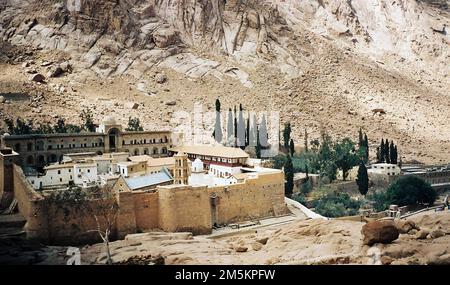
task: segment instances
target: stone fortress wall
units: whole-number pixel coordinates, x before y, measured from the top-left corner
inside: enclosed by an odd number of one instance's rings
[[[121,185],[115,185],[114,189],[119,191],[118,197],[119,211],[112,229],[112,239],[122,239],[128,234],[158,230],[172,232],[187,231],[197,234],[210,234],[214,224],[222,225],[282,215],[289,213],[284,202],[284,175],[280,173],[260,174],[258,178],[249,178],[243,183],[217,187],[176,185],[160,186],[154,191],[147,192],[139,191],[120,191]],[[98,233],[92,232],[97,226],[93,215],[81,212],[76,209],[65,207],[67,211],[55,210],[39,192],[35,191],[26,179],[21,168],[15,164],[13,177],[15,198],[18,202],[19,211],[27,221],[25,228],[28,238],[35,239],[52,244],[74,244],[99,241]],[[90,201],[94,206],[101,201]]]

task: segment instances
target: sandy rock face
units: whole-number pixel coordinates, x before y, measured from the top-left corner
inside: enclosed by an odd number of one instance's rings
[[[363,243],[370,246],[376,243],[382,243],[386,244],[390,243],[395,240],[399,237],[399,231],[395,225],[394,221],[388,221],[383,220],[377,221],[370,222],[363,226],[362,231],[363,239]]]

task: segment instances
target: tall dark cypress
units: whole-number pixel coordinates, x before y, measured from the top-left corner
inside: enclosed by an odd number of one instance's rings
[[[361,161],[359,166],[358,173],[357,177],[356,182],[358,186],[359,191],[362,195],[366,195],[368,191],[369,187],[369,181],[367,169],[363,161]]]
[[[382,139],[379,149],[380,151],[380,163],[386,162],[385,161],[385,146],[384,139]]]
[[[376,151],[377,163],[381,163],[382,161],[382,159],[380,147],[377,147]]]
[[[292,160],[290,155],[288,155],[284,166],[285,178],[285,196],[289,198],[292,197],[294,184],[294,172]]]
[[[295,145],[293,139],[290,140],[289,149],[291,156],[293,156],[295,152]]]
[[[364,145],[366,149],[366,157],[367,161],[369,161],[369,157],[370,155],[369,150],[369,146],[368,137],[366,133],[364,136]]]
[[[359,131],[359,140],[358,145],[361,149],[362,146],[364,146],[364,141],[362,128],[360,128]]]
[[[392,140],[389,146],[389,148],[390,152],[389,150],[390,161],[392,164],[396,164],[395,153],[395,146],[393,141]]]
[[[385,161],[386,163],[390,163],[390,156],[389,141],[387,138],[385,141],[384,149]]]

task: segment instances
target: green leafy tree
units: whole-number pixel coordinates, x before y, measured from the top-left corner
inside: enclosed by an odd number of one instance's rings
[[[294,171],[292,161],[292,159],[290,155],[288,155],[284,166],[285,178],[285,196],[290,198],[291,196],[292,198],[294,183]]]
[[[401,206],[413,205],[422,204],[427,204],[432,205],[437,198],[437,194],[435,189],[431,187],[429,183],[422,179],[416,176],[411,175],[407,175],[401,177],[389,186],[387,193],[388,200],[391,204],[395,204]]]
[[[34,133],[43,134],[51,134],[55,132],[54,128],[50,125],[48,124],[41,124],[34,132]]]
[[[127,126],[126,131],[135,132],[139,131],[143,131],[144,130],[140,123],[140,119],[139,118],[135,118],[129,117],[128,124],[128,128]]]
[[[348,171],[352,168],[357,165],[358,161],[358,156],[356,152],[354,143],[349,138],[345,138],[341,143],[336,144],[335,149],[335,158],[337,168],[342,170],[343,175],[343,179],[346,180],[348,176]]]
[[[358,170],[358,174],[356,182],[357,182],[358,188],[360,193],[365,196],[367,193],[369,189],[369,181],[367,169],[365,163],[362,161],[361,160]]]
[[[366,196],[368,200],[372,202],[373,206],[374,209],[378,212],[384,211],[385,210],[389,207],[390,203],[386,191],[378,191],[371,194],[370,194]]]
[[[56,126],[55,124],[54,129],[55,133],[67,133],[67,128],[65,123],[65,119],[63,118],[59,118],[57,121]]]
[[[347,193],[337,192],[329,192],[324,196],[319,199],[314,205],[315,211],[321,215],[332,218],[347,216],[352,216],[357,215],[361,205],[361,202],[351,198]]]
[[[91,109],[87,108],[81,111],[80,118],[81,118],[83,122],[83,129],[89,132],[95,132],[95,127],[96,129],[93,119],[93,114]]]
[[[82,131],[82,127],[76,125],[70,124],[66,124],[66,127],[67,133],[80,133]]]
[[[322,141],[320,147],[318,151],[318,155],[315,167],[319,170],[321,178],[326,178],[330,182],[336,180],[338,167],[336,161],[333,142],[330,136],[326,134],[322,134]]]

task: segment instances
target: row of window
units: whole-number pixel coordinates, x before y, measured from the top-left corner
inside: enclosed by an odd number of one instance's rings
[[[158,142],[156,139],[149,140],[147,141],[146,139],[140,140],[139,141],[135,139],[134,140],[130,140],[128,144],[125,139],[124,141],[123,139],[122,145],[132,145],[149,144],[166,143],[168,143],[169,142],[167,137],[163,138],[165,139],[160,138]]]
[[[77,148],[78,145],[80,147],[78,148],[98,147],[102,147],[104,146],[104,142],[100,140],[97,142],[91,142],[90,144],[86,143],[80,143],[79,145],[75,144],[57,144],[55,145],[51,144],[47,145],[47,150],[57,149],[61,149],[70,148],[68,149]],[[39,141],[36,145],[36,151],[44,151],[44,143],[43,141]],[[22,146],[19,142],[14,145],[14,150],[19,153],[22,151]],[[33,143],[28,143],[26,149],[29,152],[34,151],[33,147]]]

